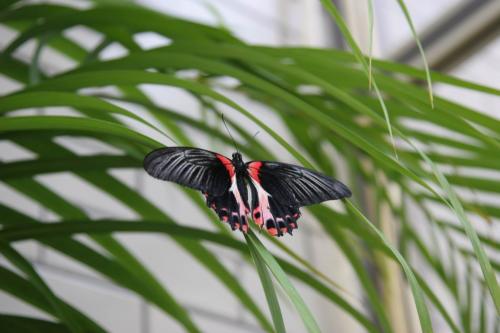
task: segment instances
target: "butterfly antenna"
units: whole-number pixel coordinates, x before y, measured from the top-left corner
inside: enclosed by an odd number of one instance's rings
[[[233,137],[228,127],[224,117],[224,114],[221,114],[221,118],[224,125],[233,143],[234,147],[239,154],[239,150]]]

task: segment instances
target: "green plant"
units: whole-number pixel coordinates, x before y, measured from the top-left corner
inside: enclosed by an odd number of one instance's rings
[[[95,322],[56,296],[28,262],[9,243],[32,238],[71,257],[156,305],[190,332],[202,331],[165,287],[112,235],[116,232],[146,231],[167,234],[227,286],[267,332],[285,330],[271,274],[296,308],[309,332],[319,332],[318,324],[289,279],[295,278],[340,307],[369,332],[395,332],[385,301],[364,264],[373,261],[382,271],[394,262],[399,264],[413,293],[422,331],[433,332],[428,310],[431,305],[454,332],[485,332],[499,328],[488,327],[487,307],[500,311],[500,290],[495,276],[500,264],[489,259],[482,248],[498,252],[498,242],[486,234],[478,235],[469,220],[469,214],[479,215],[494,225],[500,214],[498,207],[459,198],[454,186],[496,193],[500,188],[495,180],[485,180],[453,171],[443,172],[442,166],[498,169],[499,120],[436,96],[431,108],[426,90],[410,81],[429,78],[433,81],[500,96],[500,91],[437,73],[430,73],[392,62],[365,59],[349,37],[354,54],[333,50],[298,48],[275,48],[247,45],[226,31],[156,13],[130,4],[113,3],[82,10],[59,5],[35,4],[16,6],[16,1],[3,2],[0,22],[20,32],[1,54],[0,73],[24,84],[22,89],[0,98],[0,131],[3,140],[9,140],[37,154],[37,159],[0,164],[1,180],[60,216],[62,221],[45,225],[8,206],[1,206],[0,252],[25,275],[0,266],[0,289],[58,318],[59,324],[12,316],[0,316],[3,325],[20,325],[41,329],[49,326],[62,331],[103,331]],[[135,191],[106,173],[109,168],[140,168],[144,154],[162,144],[126,125],[114,115],[128,117],[185,145],[197,146],[184,134],[181,126],[206,134],[223,144],[230,141],[222,128],[155,104],[138,86],[145,83],[177,87],[191,94],[208,114],[220,115],[222,105],[254,122],[301,163],[334,176],[339,166],[325,150],[335,149],[348,167],[355,195],[353,201],[345,201],[345,213],[321,205],[308,210],[349,260],[364,291],[371,314],[359,310],[327,276],[275,239],[270,240],[289,254],[287,258],[272,256],[252,232],[246,238],[246,244],[237,240],[211,215],[198,195],[186,189],[187,194],[219,229],[218,233],[182,226]],[[140,216],[135,223],[113,220],[94,221],[76,206],[34,179],[38,173],[71,171],[128,206]],[[245,289],[201,242],[215,242],[255,262],[271,311],[272,323]],[[94,137],[122,150],[122,156],[77,156],[52,141],[61,134]],[[259,118],[228,97],[231,90],[265,105],[280,117],[295,140],[289,142]],[[456,304],[454,309],[444,307],[430,284],[415,269],[409,253],[411,246],[441,281]],[[38,61],[42,49],[50,47],[76,62],[76,68],[56,76],[45,76]],[[66,28],[83,24],[106,36],[94,50],[88,51],[61,34]],[[243,127],[228,121],[237,134],[242,152],[254,159],[275,159],[271,152]],[[15,109],[68,106],[85,117],[49,116],[8,116]],[[424,240],[433,237],[446,242],[453,259],[470,266],[465,296],[461,291],[459,274],[435,245]],[[138,32],[154,32],[172,40],[172,45],[145,51],[131,38]],[[467,136],[467,142],[408,127],[407,119],[424,121]],[[436,202],[450,208],[460,225],[437,220],[426,202]],[[16,59],[11,54],[28,40],[37,40],[37,49],[29,64]],[[121,58],[104,61],[97,56],[114,41],[119,43],[130,52]],[[121,101],[143,106],[155,118],[157,126],[110,101]],[[425,214],[431,234],[415,226],[405,208],[409,203]],[[111,256],[104,256],[69,236],[79,233],[89,234]],[[79,88],[110,86],[120,89],[121,97],[105,94],[81,94]],[[396,245],[383,234],[388,223],[399,224],[401,241]],[[451,234],[461,234],[472,244],[472,251],[454,243]],[[463,156],[450,155],[433,149],[434,144],[464,151]],[[481,306],[475,309],[472,285],[480,285]],[[196,69],[196,78],[186,79],[175,75],[183,69]],[[221,86],[219,77],[231,77],[238,80],[237,86]],[[360,209],[360,200],[370,200],[375,209],[370,212]],[[344,26],[335,8],[324,1],[338,23]],[[318,91],[312,94],[301,93],[302,86],[314,86]],[[397,188],[401,198],[395,200],[388,187]],[[475,265],[481,266],[481,274],[472,272]],[[368,87],[368,77],[374,88],[374,93]]]

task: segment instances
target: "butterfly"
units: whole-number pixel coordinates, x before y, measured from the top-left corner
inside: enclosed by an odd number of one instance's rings
[[[164,147],[151,152],[144,158],[144,168],[148,174],[155,178],[176,183],[202,192],[206,198],[207,206],[213,209],[221,220],[230,224],[232,230],[238,229],[244,233],[248,231],[250,216],[259,227],[264,228],[273,236],[281,236],[286,232],[290,234],[298,227],[297,221],[301,215],[300,208],[325,201],[351,197],[351,191],[343,183],[315,171],[291,164],[268,161],[252,161],[244,163],[242,156],[239,152],[232,153],[232,160],[220,154],[203,149],[188,147]]]

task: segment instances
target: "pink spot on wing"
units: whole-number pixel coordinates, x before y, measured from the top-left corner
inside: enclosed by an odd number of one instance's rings
[[[268,228],[267,230],[270,235],[275,236],[277,235],[277,229],[273,227],[274,228]]]
[[[253,218],[256,224],[260,226],[264,225],[263,224],[262,214],[260,208],[260,206],[257,206],[253,211]]]

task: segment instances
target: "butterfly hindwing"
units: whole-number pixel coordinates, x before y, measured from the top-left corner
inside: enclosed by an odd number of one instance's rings
[[[238,229],[246,233],[248,229],[248,214],[249,212],[248,205],[239,192],[228,190],[223,195],[215,196],[205,193],[207,205],[215,211],[221,221],[229,223],[232,230]]]

